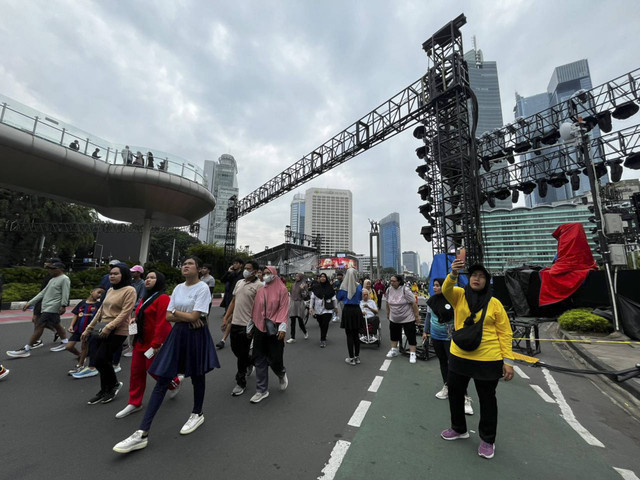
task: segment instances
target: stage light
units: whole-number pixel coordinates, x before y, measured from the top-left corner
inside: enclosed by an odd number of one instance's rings
[[[431,242],[432,240],[433,233],[434,231],[432,226],[423,226],[421,229],[421,234],[427,242]]]
[[[423,204],[424,205],[419,206],[419,210],[422,215],[425,216],[426,214],[430,214],[433,210],[433,206],[431,204],[427,203]]]
[[[423,201],[426,201],[428,196],[431,194],[431,188],[429,185],[423,184],[425,185],[420,186],[417,192],[420,196]]]
[[[426,136],[427,131],[425,126],[421,125],[415,128],[413,132],[413,136],[417,139],[424,139]]]
[[[571,187],[572,191],[578,191],[580,188],[580,184],[581,182],[580,177],[579,170],[574,170],[570,172],[570,179]]]
[[[538,191],[540,198],[545,198],[547,194],[548,190],[548,186],[547,182],[543,179],[539,179],[535,182],[537,183]]]
[[[531,181],[527,181],[518,185],[516,188],[521,191],[525,194],[531,194],[536,187],[536,183],[535,183]]]
[[[612,126],[611,113],[607,109],[606,111],[598,113],[596,116],[598,123],[599,128],[605,133],[610,133],[612,130]]]
[[[481,159],[481,163],[482,167],[485,171],[485,172],[489,172],[491,168],[491,165],[489,160],[488,157],[484,157]]]
[[[505,187],[495,191],[495,197],[499,199],[500,200],[505,200],[511,195],[511,191],[507,188]]]
[[[516,153],[522,153],[527,151],[531,149],[531,143],[526,139],[523,140],[519,142],[516,142],[514,149],[515,154]]]
[[[546,180],[548,184],[555,188],[559,188],[563,186],[569,182],[564,173],[565,172],[560,172],[555,174],[554,174],[549,178]]]
[[[427,175],[426,175],[429,169],[428,165],[424,164],[417,167],[415,170],[418,174],[423,180],[427,180]]]
[[[513,148],[507,148],[503,150],[503,153],[506,157],[507,162],[512,165],[513,164],[515,163],[515,158],[513,154]]]
[[[624,167],[635,170],[640,170],[640,152],[636,152],[629,155],[624,162]]]
[[[596,178],[600,178],[607,174],[607,170],[606,166],[604,162],[599,162],[601,163],[594,164],[595,170],[595,174]],[[588,175],[588,171],[586,167],[582,171],[583,175]]]
[[[591,131],[597,124],[598,126],[598,120],[596,116],[592,115],[583,118],[583,123],[587,132]]]
[[[495,203],[495,197],[493,193],[490,193],[486,195],[487,202],[490,208],[495,208],[496,204]]]
[[[519,199],[519,191],[517,188],[513,188],[511,191],[512,203],[517,203]]]
[[[556,143],[560,137],[558,129],[554,127],[550,127],[544,130],[543,134],[540,138],[541,143],[548,145],[552,145]]]
[[[588,91],[584,89],[580,89],[572,94],[571,96],[572,100],[573,98],[577,98],[580,102],[580,103],[584,103],[589,99],[590,95]]]
[[[417,148],[416,148],[415,152],[419,159],[425,159],[425,158],[429,151],[429,147],[426,144],[422,146]]]
[[[617,119],[622,120],[626,119],[632,116],[640,110],[640,108],[634,101],[630,101],[619,105],[615,107],[614,111],[611,113],[612,117]]]
[[[622,176],[623,171],[622,162],[623,162],[620,158],[615,160],[609,160],[604,163],[610,168],[610,180],[615,183],[620,181]]]

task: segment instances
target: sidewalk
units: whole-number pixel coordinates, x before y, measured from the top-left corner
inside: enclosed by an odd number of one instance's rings
[[[567,342],[568,345],[586,361],[596,369],[604,371],[616,371],[628,369],[640,364],[640,345],[609,344],[601,343],[587,343]],[[548,332],[556,338],[570,340],[586,340],[591,341],[602,340],[627,342],[632,340],[618,331],[606,336],[591,334],[583,334],[562,330],[557,323],[548,327]],[[640,377],[633,378],[622,382],[618,382],[607,376],[610,381],[624,388],[640,400]]]

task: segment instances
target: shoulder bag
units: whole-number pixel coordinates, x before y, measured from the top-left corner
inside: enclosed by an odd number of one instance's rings
[[[266,332],[269,337],[272,337],[277,336],[278,332],[278,328],[274,322],[270,319],[267,316],[267,304],[266,306],[267,300],[265,295],[264,306],[265,304],[265,311],[264,316],[265,326]]]
[[[479,347],[482,340],[483,326],[484,321],[488,307],[488,305],[483,309],[481,319],[477,322],[468,324],[469,319],[465,320],[463,328],[452,332],[452,339],[457,346],[463,350],[471,352],[475,350]],[[474,322],[472,318],[470,322]]]

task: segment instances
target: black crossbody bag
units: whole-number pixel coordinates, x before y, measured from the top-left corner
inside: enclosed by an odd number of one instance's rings
[[[266,298],[265,299],[265,311],[264,316],[265,326],[266,332],[269,337],[272,337],[277,336],[278,332],[278,328],[274,322],[270,319],[267,317],[267,313]]]
[[[474,322],[471,318],[471,324],[466,324],[469,319],[465,320],[465,325],[460,329],[452,332],[452,339],[457,346],[463,350],[471,352],[477,349],[480,345],[482,340],[483,326],[488,307],[488,305],[483,309],[481,318],[478,322]]]

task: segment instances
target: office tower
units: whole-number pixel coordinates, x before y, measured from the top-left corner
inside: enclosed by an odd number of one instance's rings
[[[322,235],[321,248],[321,255],[334,255],[339,252],[352,251],[352,194],[349,190],[310,188],[305,193],[305,215],[304,230],[305,234],[315,236]]]
[[[424,278],[427,278],[429,275],[429,264],[426,262],[422,262],[420,268],[420,276]]]
[[[420,261],[418,253],[414,251],[406,251],[402,253],[402,259],[405,270],[412,273],[416,275],[420,275],[419,269]]]
[[[381,268],[392,268],[398,273],[402,273],[401,256],[401,246],[400,223],[399,214],[394,212],[385,217],[379,222],[379,226],[381,261]]]
[[[557,67],[553,72],[546,92],[528,97],[523,97],[516,93],[516,104],[514,108],[515,117],[528,117],[566,100],[579,90],[583,89],[587,90],[592,88],[588,62],[584,59]],[[588,176],[580,173],[580,189],[573,192],[569,183],[559,188],[549,188],[546,196],[541,198],[536,188],[530,195],[525,195],[525,202],[528,207],[550,204],[554,202],[563,201],[582,194],[589,190]],[[545,152],[543,148],[539,157],[532,153],[521,156],[520,160],[533,160],[544,157]],[[602,152],[594,149],[590,153],[593,159],[602,158]],[[590,133],[591,138],[600,137],[600,129],[596,126]],[[608,174],[600,179],[602,184],[608,183]],[[552,168],[558,166],[554,164]]]
[[[227,223],[226,217],[228,202],[232,196],[238,196],[237,167],[237,163],[233,156],[226,154],[222,154],[217,161],[206,160],[204,170],[209,182],[209,188],[216,200],[216,205],[213,211],[200,221],[200,228],[199,239],[206,243],[217,243],[221,246],[225,244]]]
[[[468,64],[470,86],[478,101],[478,121],[475,136],[478,138],[486,132],[490,132],[503,126],[503,121],[497,65],[496,61],[484,61],[482,50],[477,49],[475,37],[473,38],[474,48],[465,53],[464,57]],[[496,208],[511,208],[511,199],[502,200],[496,199]],[[493,170],[507,165],[507,161],[502,161],[493,165]]]
[[[305,232],[305,198],[304,194],[295,194],[290,207],[290,228],[293,235],[292,243],[302,244],[301,239]],[[296,241],[295,234],[299,236]]]

